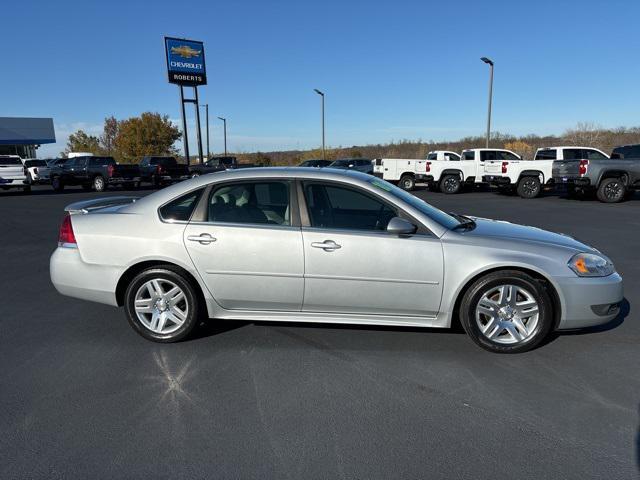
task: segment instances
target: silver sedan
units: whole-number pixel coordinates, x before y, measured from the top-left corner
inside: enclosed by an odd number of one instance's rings
[[[568,236],[525,226],[443,212],[385,181],[360,173],[330,169],[264,168],[222,172],[193,179],[162,190],[141,199],[112,197],[70,205],[60,230],[59,245],[50,259],[50,273],[53,284],[61,294],[122,307],[132,327],[145,338],[161,343],[185,339],[201,318],[225,320],[312,322],[447,328],[459,323],[478,345],[493,352],[512,353],[532,349],[553,330],[581,328],[607,322],[617,316],[623,296],[622,280],[609,259],[599,251]]]

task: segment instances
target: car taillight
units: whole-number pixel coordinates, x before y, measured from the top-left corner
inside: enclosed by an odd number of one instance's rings
[[[60,226],[59,233],[58,245],[67,247],[72,246],[76,246],[77,244],[73,229],[72,223],[70,215],[66,215],[63,220]]]
[[[110,177],[112,177],[114,172],[114,166],[115,165],[111,164],[107,166],[107,175]]]
[[[162,165],[158,165],[157,168],[157,173],[159,174],[163,174],[164,172],[164,167]]]
[[[501,171],[503,174],[507,173],[507,170],[508,162],[502,162],[502,167]]]
[[[430,172],[430,168],[431,162],[426,162],[426,167],[425,171],[428,172]]]
[[[586,175],[587,171],[588,163],[589,165],[589,160],[583,159],[584,160],[580,160],[579,167],[579,172],[580,176],[582,176]]]

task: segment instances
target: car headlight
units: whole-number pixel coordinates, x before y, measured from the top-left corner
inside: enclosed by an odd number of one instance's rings
[[[602,277],[610,275],[615,272],[615,268],[611,261],[605,257],[594,253],[580,253],[573,256],[568,263],[569,268],[580,277]]]

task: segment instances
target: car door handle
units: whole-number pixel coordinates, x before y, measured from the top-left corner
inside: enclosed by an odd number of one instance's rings
[[[326,240],[323,242],[313,242],[312,241],[311,246],[315,248],[320,248],[326,251],[333,251],[341,248],[341,245],[338,244],[332,240]]]
[[[196,235],[191,235],[187,237],[187,240],[191,241],[198,242],[203,245],[207,245],[211,243],[216,241],[217,239],[209,234],[205,233],[204,234]]]

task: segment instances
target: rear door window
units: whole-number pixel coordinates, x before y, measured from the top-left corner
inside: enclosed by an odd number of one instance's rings
[[[249,182],[223,185],[214,190],[209,198],[208,211],[208,221],[218,223],[251,224],[260,224],[290,226],[290,210],[289,206],[290,184],[284,181],[266,181],[264,182]]]
[[[565,160],[579,159],[583,159],[584,158],[583,151],[582,149],[564,149],[563,152],[563,156]]]
[[[469,152],[463,152],[464,158],[464,160],[475,160],[475,152],[471,151],[467,151]]]
[[[430,153],[429,155],[428,153],[427,160],[437,160],[437,154],[435,153]]]
[[[607,159],[607,157],[600,152],[596,150],[592,149],[584,149],[583,154],[584,152],[584,158],[591,160],[600,160]]]
[[[542,150],[538,150],[535,157],[535,160],[556,160],[557,158],[557,150],[555,149],[546,149]]]
[[[482,151],[481,154],[481,161],[485,161],[496,160],[497,158],[496,151]]]

